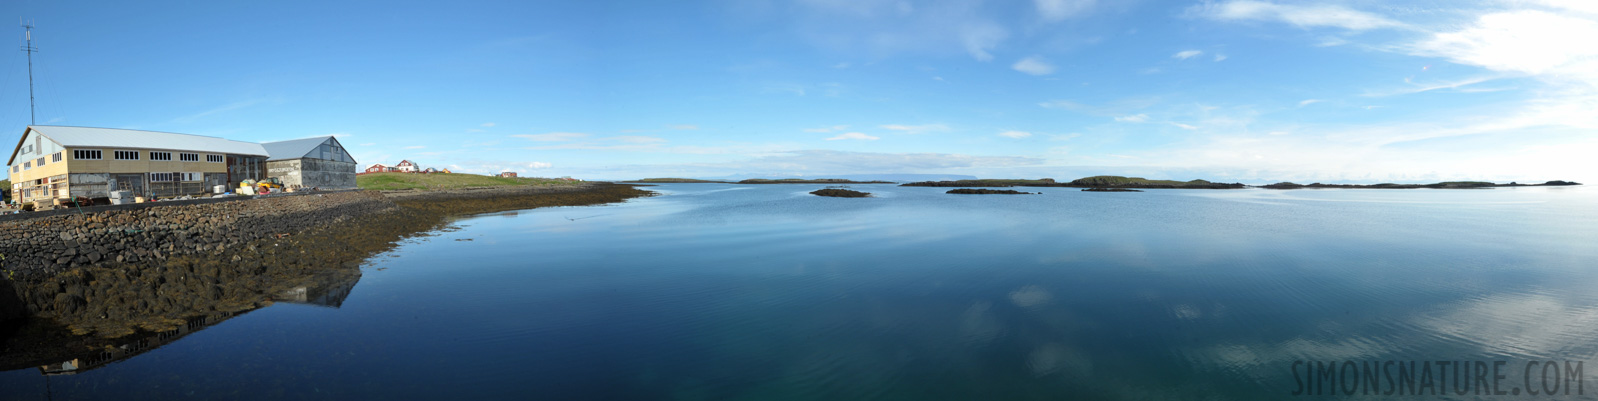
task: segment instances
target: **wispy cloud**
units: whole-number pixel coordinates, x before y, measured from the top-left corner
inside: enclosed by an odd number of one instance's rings
[[[496,123],[492,122],[487,122],[480,125],[483,127],[492,127],[496,126]]]
[[[181,123],[190,123],[205,117],[230,111],[242,109],[264,103],[264,100],[247,100],[231,103],[201,112],[172,119],[172,122]]]
[[[881,128],[901,133],[914,135],[921,134],[939,132],[945,132],[950,130],[949,126],[942,124],[906,125],[898,124],[890,124],[880,126]]]
[[[1149,116],[1146,114],[1134,114],[1136,115],[1131,115],[1116,117],[1113,119],[1118,122],[1122,122],[1141,123],[1149,121]]]
[[[1186,50],[1185,51],[1181,51],[1174,54],[1170,57],[1177,59],[1184,60],[1204,54],[1202,50]]]
[[[1034,0],[1034,4],[1038,13],[1045,21],[1056,22],[1085,14],[1089,12],[1097,2],[1096,0]]]
[[[678,130],[697,130],[700,128],[696,125],[690,124],[680,124],[678,125],[674,125],[670,126],[671,129]]]
[[[1298,105],[1300,107],[1304,107],[1316,103],[1323,102],[1323,100],[1319,99],[1306,99],[1299,102]]]
[[[1012,130],[998,133],[997,135],[1003,137],[1017,139],[1031,137],[1033,134],[1023,131],[1016,131]]]
[[[1213,57],[1213,61],[1218,62],[1224,61],[1225,60],[1229,57],[1223,54],[1217,54]]]
[[[668,141],[663,138],[647,136],[615,136],[613,137],[601,138],[600,141],[613,141],[629,143],[663,143]]]
[[[423,149],[427,147],[418,145],[416,146],[408,146],[401,148],[403,149],[412,150],[419,149]]]
[[[543,142],[549,142],[572,141],[588,137],[590,135],[583,133],[561,132],[552,132],[543,134],[525,134],[511,135],[511,137],[522,138],[534,141]]]
[[[1020,60],[1011,66],[1013,70],[1032,75],[1040,76],[1052,74],[1055,70],[1054,66],[1046,62],[1037,56],[1031,56]]]
[[[1274,21],[1283,22],[1303,28],[1332,27],[1357,31],[1384,28],[1394,28],[1405,27],[1405,24],[1374,13],[1364,12],[1333,4],[1279,4],[1266,1],[1244,0],[1232,0],[1234,1],[1206,2],[1190,7],[1187,11],[1187,15],[1218,20],[1233,21],[1251,20],[1256,21]]]
[[[824,139],[829,141],[840,140],[877,140],[881,138],[858,132],[850,132]]]
[[[1466,87],[1477,84],[1490,81],[1494,79],[1493,77],[1476,77],[1456,81],[1444,82],[1437,82],[1422,84],[1413,84],[1410,80],[1406,79],[1406,83],[1411,83],[1411,86],[1380,91],[1368,91],[1362,96],[1371,97],[1381,97],[1412,94],[1440,90],[1449,90],[1466,91]]]
[[[848,128],[848,125],[836,125],[829,127],[813,128],[805,129],[802,131],[813,133],[825,133],[844,130]]]

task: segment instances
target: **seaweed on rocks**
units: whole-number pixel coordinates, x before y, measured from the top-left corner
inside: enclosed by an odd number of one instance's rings
[[[1034,194],[1034,193],[1011,190],[972,189],[963,188],[961,189],[957,189],[946,191],[947,194],[1026,194]]]

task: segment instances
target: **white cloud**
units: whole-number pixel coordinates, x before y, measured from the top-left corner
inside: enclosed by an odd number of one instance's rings
[[[678,130],[696,130],[700,128],[696,125],[690,124],[680,124],[678,125],[674,125],[670,126],[671,129]]]
[[[1280,21],[1304,28],[1325,27],[1333,27],[1356,31],[1383,28],[1397,28],[1406,26],[1401,23],[1376,14],[1351,9],[1337,5],[1321,4],[1303,5],[1278,4],[1265,1],[1242,0],[1219,2],[1206,2],[1187,9],[1187,15],[1226,21],[1250,20],[1259,21]]]
[[[487,122],[480,125],[483,127],[492,127],[496,126],[496,123],[492,122]]]
[[[1228,56],[1227,56],[1223,54],[1218,54],[1214,56],[1213,61],[1218,62],[1228,59]]]
[[[1182,60],[1184,60],[1204,54],[1199,50],[1186,50],[1174,54],[1170,57]]]
[[[835,126],[816,128],[804,129],[803,132],[818,133],[824,133],[844,130],[848,128],[848,125],[835,125]]]
[[[1000,17],[1011,17],[1003,7],[978,1],[959,0],[920,2],[904,0],[796,0],[797,7],[765,7],[755,15],[746,15],[745,18],[762,18],[773,23],[792,24],[791,29],[802,39],[831,50],[857,53],[861,56],[875,58],[905,53],[957,54],[964,53],[980,61],[993,59],[992,51],[1010,36],[1005,24],[1000,23]]]
[[[418,149],[423,149],[426,147],[424,146],[407,146],[402,148],[403,149],[411,150]]]
[[[1187,124],[1173,122],[1169,124],[1171,124],[1177,127],[1188,130],[1195,130],[1199,129],[1199,127]]]
[[[550,142],[571,141],[587,137],[590,135],[583,133],[559,132],[552,132],[543,134],[528,134],[510,135],[513,137],[523,138],[534,141],[545,142]]]
[[[1322,102],[1324,100],[1318,99],[1307,99],[1303,100],[1298,103],[1299,107],[1302,107],[1307,106],[1311,104]]]
[[[824,139],[829,141],[838,140],[877,140],[881,138],[858,132],[850,132]]]
[[[1146,114],[1137,114],[1135,115],[1130,115],[1126,116],[1114,117],[1114,120],[1118,122],[1125,122],[1140,123],[1149,121],[1149,116]]]
[[[507,171],[516,172],[522,176],[529,176],[532,172],[528,170],[539,170],[552,168],[553,164],[546,162],[530,161],[474,160],[468,160],[448,165],[448,169],[455,173],[462,173],[492,175]]]
[[[1007,131],[1001,132],[997,134],[998,136],[1016,139],[1026,138],[1032,136],[1032,134],[1028,132],[1022,131]]]
[[[906,125],[895,124],[881,125],[881,128],[907,134],[920,134],[936,132],[945,132],[951,128],[943,124]]]
[[[1419,55],[1445,58],[1455,63],[1477,66],[1496,71],[1528,74],[1550,78],[1576,80],[1598,88],[1598,42],[1590,38],[1598,38],[1598,18],[1581,18],[1572,14],[1563,15],[1537,10],[1518,10],[1492,13],[1481,16],[1471,25],[1462,29],[1436,33],[1431,38],[1412,45],[1412,51]]]
[[[375,143],[362,143],[358,145],[361,146],[372,146],[377,144]]]
[[[1009,35],[1002,27],[995,24],[987,23],[978,23],[966,26],[960,29],[960,39],[968,54],[980,61],[988,61],[993,58],[989,51],[995,47]]]
[[[668,141],[663,138],[647,136],[615,136],[613,137],[602,138],[599,140],[608,141],[615,141],[629,143],[663,143]]]
[[[1028,74],[1039,76],[1052,74],[1055,70],[1055,67],[1044,61],[1038,56],[1023,58],[1012,65],[1012,69]]]
[[[1052,22],[1062,21],[1066,19],[1084,14],[1091,10],[1096,3],[1096,0],[1033,0],[1038,12],[1044,20]]]

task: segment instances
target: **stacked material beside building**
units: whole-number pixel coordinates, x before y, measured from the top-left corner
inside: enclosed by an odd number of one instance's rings
[[[310,138],[261,144],[269,154],[267,162],[267,177],[279,179],[282,185],[293,188],[342,189],[356,188],[356,160],[351,157],[333,136]]]
[[[10,174],[15,199],[22,202],[83,197],[91,198],[108,197],[111,191],[129,191],[133,196],[164,197],[211,192],[215,185],[235,187],[244,179],[264,179],[268,151],[260,144],[206,136],[122,129],[54,126],[28,126],[7,164]]]

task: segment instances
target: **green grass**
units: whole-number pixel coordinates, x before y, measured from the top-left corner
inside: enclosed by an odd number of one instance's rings
[[[357,183],[360,188],[372,190],[435,189],[452,189],[476,187],[519,186],[524,185],[547,186],[570,184],[572,182],[545,178],[510,178],[469,174],[445,174],[441,173],[431,174],[403,173],[373,173],[357,175]]]

